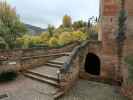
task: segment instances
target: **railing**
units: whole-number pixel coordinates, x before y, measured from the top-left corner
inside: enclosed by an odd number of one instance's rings
[[[60,70],[62,71],[60,72],[65,72],[69,71],[70,68],[72,64],[74,59],[76,59],[76,57],[77,57],[79,52],[81,51],[79,50],[86,48],[84,47],[88,46],[88,44],[93,42],[97,43],[101,43],[98,41],[86,41],[81,44],[75,47],[72,52],[70,56],[64,64],[64,68]]]
[[[86,41],[81,44],[75,47],[72,52],[70,56],[66,61],[64,64],[64,66],[61,70],[60,68],[60,74],[58,71],[58,76],[61,86],[63,86],[65,91],[66,89],[67,91],[68,87],[71,87],[75,80],[78,78],[79,74],[79,69],[80,71],[79,67],[80,69],[79,63],[82,63],[80,62],[79,62],[80,56],[82,56],[81,52],[85,50],[85,48],[89,46],[89,43],[95,43],[93,42],[98,43],[102,43],[99,41]],[[66,84],[61,84],[64,83]]]

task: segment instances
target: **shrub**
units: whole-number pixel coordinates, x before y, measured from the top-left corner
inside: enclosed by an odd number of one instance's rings
[[[59,46],[58,43],[58,39],[55,37],[51,37],[49,41],[49,46],[52,47],[58,47]]]
[[[69,32],[64,32],[60,34],[59,39],[59,43],[61,46],[69,43],[73,41],[73,38],[71,33]]]
[[[88,36],[87,35],[87,34],[80,31],[74,31],[73,33],[72,31],[72,36],[74,41],[82,41],[86,40]]]
[[[43,34],[42,32],[40,36],[42,44],[46,44],[47,45],[49,41],[50,37],[50,34],[47,32],[43,32]]]
[[[8,49],[8,45],[2,37],[0,37],[0,49]]]
[[[22,38],[23,42],[23,46],[21,47],[26,48],[28,48],[31,43],[31,38],[29,37],[32,37],[28,35],[24,35]]]
[[[41,44],[41,40],[40,36],[31,36],[30,39],[31,37],[30,42],[35,45]]]

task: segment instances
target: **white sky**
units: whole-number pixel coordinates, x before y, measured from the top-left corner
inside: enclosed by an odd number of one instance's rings
[[[14,7],[16,7],[17,12],[20,16],[21,20],[26,23],[42,27],[47,27],[48,24],[51,24],[57,26],[61,24],[62,20],[62,16],[66,14],[71,16],[74,22],[76,20],[82,20],[80,19],[87,21],[89,17],[94,16],[98,16],[99,14],[99,0],[5,0],[9,3]]]

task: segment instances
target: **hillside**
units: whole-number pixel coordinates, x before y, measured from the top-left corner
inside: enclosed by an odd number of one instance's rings
[[[25,24],[25,25],[27,28],[30,34],[31,33],[33,35],[40,35],[37,33],[40,33],[48,30],[46,29],[45,29],[35,26],[29,24]]]

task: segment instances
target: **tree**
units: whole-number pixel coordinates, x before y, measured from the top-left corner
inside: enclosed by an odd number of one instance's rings
[[[8,45],[2,37],[0,37],[0,49],[7,49],[8,47]]]
[[[0,2],[0,35],[6,42],[9,46],[9,48],[13,48],[15,46],[16,42],[16,38],[20,36],[21,36],[21,34],[26,32],[26,29],[23,23],[21,23],[19,17],[18,17],[14,8],[10,8],[12,7],[5,2]]]
[[[117,49],[118,63],[118,69],[117,74],[119,74],[118,79],[119,81],[123,81],[120,79],[122,78],[121,73],[121,68],[122,62],[123,52],[124,42],[126,37],[125,34],[126,27],[125,22],[127,18],[127,15],[125,9],[125,0],[121,0],[121,9],[119,14],[118,23],[118,33],[116,39]]]
[[[70,16],[66,15],[63,17],[63,26],[66,27],[71,27],[72,25],[72,20]]]
[[[49,24],[48,27],[48,31],[50,36],[52,37],[55,29],[54,26],[53,26]]]
[[[87,23],[81,20],[77,21],[75,21],[72,26],[73,26],[74,29],[77,30],[81,28],[82,28],[86,27]]]

